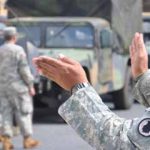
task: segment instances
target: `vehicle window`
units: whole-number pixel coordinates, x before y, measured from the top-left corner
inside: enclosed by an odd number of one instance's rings
[[[47,27],[46,32],[46,47],[50,47],[73,48],[92,48],[93,46],[94,37],[94,33],[93,28],[89,25],[84,25],[80,26],[74,25],[67,25],[66,27],[63,25],[51,25]]]
[[[145,42],[150,41],[150,22],[146,21],[143,22],[143,26],[144,40]]]
[[[17,29],[19,33],[18,39],[18,43],[22,45],[25,40],[27,40],[31,42],[37,47],[39,47],[41,43],[41,39],[39,38],[41,38],[41,34],[40,27],[36,26],[25,26],[27,27],[21,26],[17,26]]]

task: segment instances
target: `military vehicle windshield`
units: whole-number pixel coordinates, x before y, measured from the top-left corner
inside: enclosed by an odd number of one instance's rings
[[[48,25],[46,29],[46,47],[63,48],[92,48],[94,45],[94,32],[93,28],[89,25],[69,25],[65,27],[64,25]]]
[[[32,26],[17,26],[17,30],[19,33],[19,38],[18,43],[22,45],[23,45],[23,42],[28,39],[29,41],[33,43],[36,47],[39,47],[41,44],[41,38],[40,40],[41,36],[41,30],[39,26],[34,26],[30,25]]]
[[[45,24],[45,29],[43,29],[43,26],[34,24],[26,25],[17,25],[17,29],[19,33],[18,43],[21,45],[27,40],[28,40],[33,43],[36,47],[42,47],[40,46],[47,48],[90,48],[94,47],[94,30],[92,26],[88,24],[79,25],[69,24]]]

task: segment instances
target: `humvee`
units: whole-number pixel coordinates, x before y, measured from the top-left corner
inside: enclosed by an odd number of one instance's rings
[[[9,24],[17,27],[19,34],[19,38],[18,43],[25,47],[28,56],[31,69],[35,77],[35,85],[37,92],[36,98],[40,99],[34,104],[41,108],[42,105],[55,108],[59,107],[60,104],[65,101],[70,94],[66,91],[61,88],[55,83],[37,74],[31,62],[32,58],[39,55],[46,55],[52,57],[57,57],[60,53],[72,58],[80,62],[82,66],[86,73],[88,79],[91,84],[99,94],[103,94],[110,93],[113,97],[113,101],[116,108],[121,109],[129,109],[133,102],[131,96],[132,80],[130,72],[130,67],[129,58],[128,54],[123,52],[118,36],[111,28],[109,22],[101,18],[81,17],[27,17],[25,18],[15,18],[9,20]]]

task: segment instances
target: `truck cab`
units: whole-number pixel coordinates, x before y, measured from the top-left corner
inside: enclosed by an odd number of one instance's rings
[[[131,107],[133,100],[130,96],[131,96],[131,78],[130,69],[129,58],[128,54],[123,53],[123,48],[122,48],[117,34],[111,27],[108,21],[104,19],[91,17],[34,17],[30,18],[18,18],[10,19],[9,22],[10,25],[16,26],[19,33],[18,43],[24,47],[26,51],[28,57],[31,70],[34,75],[35,79],[35,85],[37,92],[36,98],[40,100],[35,102],[38,107],[42,106],[41,104],[50,108],[57,108],[70,96],[69,92],[64,90],[55,83],[41,76],[36,72],[34,67],[31,62],[32,58],[40,55],[44,55],[52,57],[57,58],[60,53],[72,58],[76,60],[81,64],[85,71],[88,79],[90,83],[95,89],[99,94],[104,94],[108,93],[112,94],[115,107],[119,109],[127,109]]]

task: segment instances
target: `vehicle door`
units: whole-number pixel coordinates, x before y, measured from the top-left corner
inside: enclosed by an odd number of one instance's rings
[[[112,51],[113,37],[112,32],[110,28],[104,28],[99,31],[99,53],[98,55],[99,59],[98,57],[99,65],[99,76],[98,74],[99,83],[103,84],[104,85],[110,83],[112,80]]]

